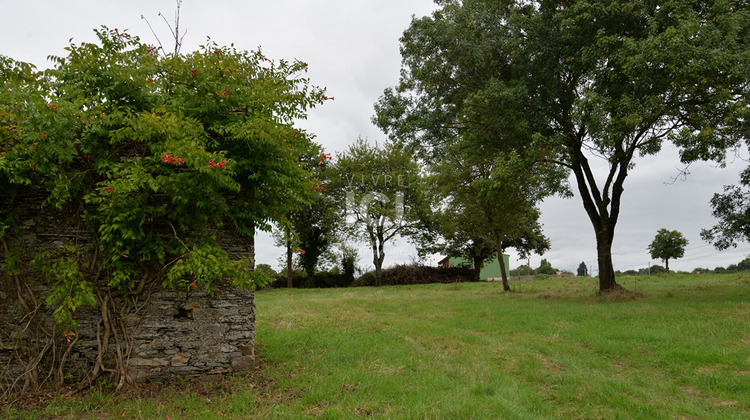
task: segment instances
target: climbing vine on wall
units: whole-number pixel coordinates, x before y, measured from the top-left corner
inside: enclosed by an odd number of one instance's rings
[[[192,54],[163,54],[129,33],[104,27],[95,31],[99,42],[68,45],[66,57],[51,57],[53,67],[41,72],[32,66],[0,55],[0,188],[3,192],[0,204],[0,250],[4,275],[17,278],[22,269],[33,269],[47,280],[50,291],[45,304],[54,309],[57,336],[75,337],[75,312],[82,306],[120,302],[121,312],[130,310],[145,286],[160,282],[165,286],[209,289],[222,279],[230,279],[236,286],[255,288],[270,280],[251,270],[253,258],[234,260],[217,244],[228,229],[251,239],[257,229],[269,229],[272,223],[285,223],[284,215],[311,202],[316,181],[302,161],[323,153],[308,133],[294,126],[294,121],[305,118],[309,110],[327,99],[323,89],[313,86],[305,76],[308,65],[301,61],[270,60],[260,50],[249,52],[208,42]],[[52,209],[63,218],[59,223],[77,226],[80,237],[56,249],[39,252],[31,258],[11,239],[24,222],[17,211],[19,197],[38,196],[38,206]]]

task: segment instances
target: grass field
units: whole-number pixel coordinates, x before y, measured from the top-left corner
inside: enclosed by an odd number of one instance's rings
[[[500,283],[483,283],[364,288],[261,291],[256,296],[260,367],[254,374],[200,386],[186,379],[159,390],[131,391],[125,396],[110,396],[105,386],[73,399],[54,398],[46,407],[18,412],[7,408],[4,416],[80,418],[292,418],[309,417],[336,418],[366,417],[391,418],[743,418],[750,418],[750,275],[670,275],[620,278],[620,283],[641,295],[634,299],[628,294],[596,296],[596,279],[541,280],[512,284],[514,292],[504,294]]]

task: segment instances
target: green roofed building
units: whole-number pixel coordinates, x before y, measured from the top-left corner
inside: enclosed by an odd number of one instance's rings
[[[479,278],[483,281],[501,280],[502,276],[500,266],[496,257],[490,260],[486,260],[480,272]],[[471,261],[464,258],[456,257],[446,257],[438,263],[438,265],[445,268],[452,267],[458,267],[473,268],[473,264]],[[504,263],[506,268],[506,275],[510,271],[509,260],[509,255],[503,254]]]

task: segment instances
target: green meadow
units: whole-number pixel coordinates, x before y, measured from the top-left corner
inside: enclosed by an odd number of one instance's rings
[[[72,398],[55,397],[31,408],[5,408],[5,417],[52,418],[410,418],[530,418],[670,418],[721,419],[750,417],[750,274],[669,275],[619,278],[629,292],[598,296],[596,279],[547,279],[512,284],[513,292],[503,293],[500,283],[463,283],[389,287],[260,291],[256,294],[258,365],[254,373],[205,383],[186,379],[162,386],[151,385],[113,395],[106,383]]]

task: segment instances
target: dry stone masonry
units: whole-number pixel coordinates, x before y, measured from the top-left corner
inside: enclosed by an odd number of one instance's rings
[[[151,294],[149,302],[140,315],[132,315],[128,321],[134,338],[131,357],[128,361],[128,374],[137,381],[147,380],[175,375],[181,376],[225,373],[250,370],[254,364],[254,323],[255,319],[252,292],[223,285],[214,290],[211,295],[199,289],[188,292],[164,289]]]
[[[118,344],[123,352],[130,351],[125,359],[128,377],[136,381],[160,380],[173,376],[195,376],[247,371],[253,367],[255,327],[254,293],[250,290],[233,287],[227,282],[215,286],[209,295],[203,288],[166,288],[156,283],[146,287],[138,298],[139,310],[129,314],[126,320],[128,343],[116,343],[113,338],[109,346],[110,355],[117,350]],[[24,347],[44,346],[43,341],[28,337],[27,321],[18,299],[19,292],[30,302],[35,302],[39,307],[34,316],[46,332],[54,329],[53,310],[44,304],[48,289],[43,279],[22,275],[13,277],[0,270],[0,375],[0,382],[7,386],[23,376],[25,370],[23,354],[33,354],[41,349]],[[19,233],[4,238],[9,247],[21,245],[27,262],[34,252],[57,248],[79,236],[74,226],[60,226],[59,221],[50,210],[35,211],[23,209],[21,213],[23,223]],[[79,322],[76,339],[68,360],[72,367],[71,372],[82,374],[94,365],[98,352],[98,340],[102,340],[100,324],[101,307],[82,306],[75,315]],[[252,253],[253,243],[231,232],[222,234],[222,246],[235,259]]]

